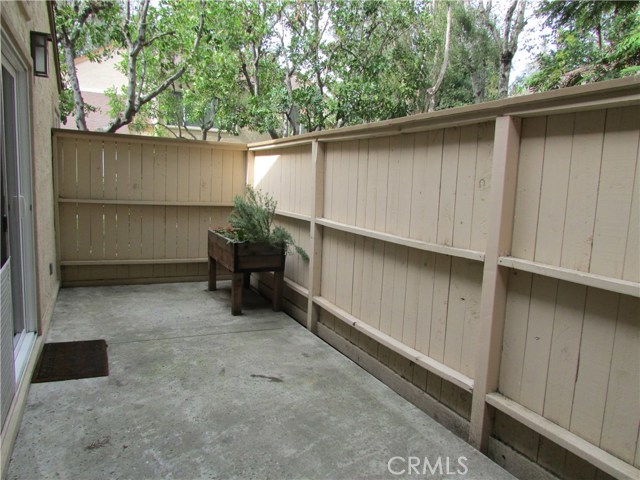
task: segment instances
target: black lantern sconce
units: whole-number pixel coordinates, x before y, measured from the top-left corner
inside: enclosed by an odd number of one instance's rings
[[[33,61],[34,71],[34,75],[40,77],[48,77],[48,42],[52,40],[51,35],[46,33],[31,31],[30,33],[31,47],[31,54]]]

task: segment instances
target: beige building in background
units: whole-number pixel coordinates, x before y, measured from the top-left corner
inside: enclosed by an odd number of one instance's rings
[[[34,76],[33,61],[31,55],[31,32],[53,33],[53,16],[48,2],[0,2],[2,74],[1,80],[2,92],[2,150],[2,250],[0,307],[2,314],[0,318],[0,403],[1,421],[0,452],[1,478],[5,474],[12,447],[16,437],[33,369],[47,331],[59,287],[54,220],[51,129],[59,124],[58,98],[60,83],[52,43],[48,42],[49,78]]]
[[[86,117],[87,126],[90,131],[97,131],[105,129],[110,122],[109,107],[109,99],[106,92],[111,89],[121,90],[127,83],[127,77],[117,70],[116,66],[122,59],[121,55],[116,54],[99,62],[92,62],[85,56],[80,57],[75,60],[75,64],[83,98],[85,103],[96,108],[95,112],[87,112]],[[77,129],[74,116],[69,116],[65,124],[61,125],[62,128]],[[116,132],[122,134],[130,133],[128,127],[124,126]]]
[[[109,112],[109,99],[106,92],[114,88],[121,92],[127,86],[127,77],[118,70],[117,66],[122,60],[122,55],[116,54],[99,62],[92,62],[85,56],[79,57],[75,62],[82,95],[86,103],[96,108],[96,112],[87,112],[87,126],[90,131],[103,131],[111,120]],[[221,132],[221,142],[246,143],[271,139],[268,135],[242,128],[237,136],[227,132]],[[146,130],[141,132],[132,132],[126,125],[115,132],[119,134],[135,133],[133,134],[154,135],[154,120],[151,120]],[[161,135],[169,137],[178,136],[180,132],[177,126],[167,125],[173,133],[161,128]],[[76,129],[74,116],[70,116],[62,128]],[[189,127],[188,130],[196,139],[200,139],[201,133],[198,127]],[[215,141],[218,137],[218,130],[214,128],[209,131],[209,141]],[[183,130],[182,136],[187,139],[193,138]]]

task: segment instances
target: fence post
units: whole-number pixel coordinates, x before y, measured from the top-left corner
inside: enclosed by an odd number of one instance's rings
[[[310,258],[308,299],[307,310],[307,328],[314,333],[317,333],[317,325],[319,314],[319,307],[313,303],[313,298],[320,294],[322,257],[322,244],[323,226],[316,224],[316,218],[323,218],[324,208],[324,183],[325,161],[325,144],[315,139],[312,144],[312,183],[313,187],[311,211],[310,212],[310,250],[311,254]]]
[[[492,425],[492,420],[486,399],[486,395],[497,390],[498,385],[508,282],[508,269],[498,265],[498,257],[509,254],[511,246],[520,140],[521,119],[515,117],[504,116],[496,118],[491,186],[491,196],[488,223],[489,227],[485,255],[480,310],[480,321],[476,367],[472,403],[469,442],[481,451],[486,452]]]

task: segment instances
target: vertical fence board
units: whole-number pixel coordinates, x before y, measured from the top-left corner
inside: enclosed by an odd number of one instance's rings
[[[322,239],[323,243],[322,248],[323,253],[322,258],[322,268],[321,291],[322,296],[335,303],[335,288],[337,257],[335,249],[335,236],[338,232],[330,231],[326,231]]]
[[[117,191],[117,162],[118,164],[116,142],[109,142],[105,141],[103,148],[103,163],[104,185],[104,198],[109,198],[111,199],[118,198]]]
[[[117,205],[104,205],[104,258],[108,260],[114,260],[118,258],[118,247],[117,249],[118,236]],[[64,255],[62,259],[66,258]]]
[[[215,202],[221,202],[223,197],[222,196],[222,186],[223,182],[222,167],[223,164],[222,159],[222,151],[215,149],[211,152],[212,158],[212,177],[211,181],[212,189],[212,195],[211,200]]]
[[[103,142],[97,140],[93,140],[90,145],[90,181],[89,190],[90,188],[89,198],[94,199],[99,199],[104,198],[104,188],[103,165]]]
[[[584,112],[576,115],[567,200],[567,213],[563,233],[560,265],[567,268],[583,271],[588,271],[590,262],[596,206],[597,192],[601,160],[605,115],[605,111]]]
[[[449,297],[449,288],[451,272],[451,257],[443,255],[436,255],[435,264],[435,272],[432,311],[432,317],[429,352],[429,356],[441,362],[445,361],[444,360],[445,340],[447,324]]]
[[[575,114],[567,114],[552,117],[548,120],[545,146],[543,171],[540,201],[540,207],[536,240],[535,261],[559,266],[562,248],[562,236],[565,220],[568,184],[574,125]]]
[[[348,312],[352,311],[352,294],[354,270],[354,239],[352,235],[341,232],[337,236],[337,250],[336,255],[337,263],[336,265],[337,269],[335,282],[336,286],[336,295],[335,302],[339,307]]]
[[[346,211],[345,222],[351,225],[356,225],[357,210],[359,186],[358,177],[359,160],[358,153],[358,141],[344,143],[342,149],[342,157],[346,171],[348,194],[346,202]]]
[[[511,255],[531,261],[535,258],[535,249],[540,203],[540,196],[543,172],[545,145],[545,133],[547,129],[547,117],[542,117],[523,119],[522,127],[518,169],[513,233]]]
[[[382,232],[386,231],[386,216],[388,200],[389,157],[390,149],[390,139],[382,137],[371,141],[372,147],[377,153],[376,171],[375,198],[374,206],[375,210],[374,214],[375,220],[375,229]]]
[[[334,181],[333,174],[335,166],[335,160],[336,156],[339,152],[340,144],[328,144],[326,147],[326,156],[324,178],[325,176],[325,182],[324,187],[325,191],[324,195],[323,216],[326,218],[333,219],[333,191]]]
[[[142,148],[141,181],[141,200],[152,201],[155,199],[155,194],[154,190],[155,184],[155,153],[156,145],[152,144],[143,144]]]
[[[60,247],[62,258],[72,260],[78,259],[77,232],[77,204],[67,203],[59,205],[60,228],[63,233],[64,231],[64,240],[61,244]]]
[[[185,145],[179,145],[177,151],[177,176],[176,174],[177,183],[176,187],[177,194],[176,199],[180,202],[189,202],[189,192],[191,172],[189,155],[190,153],[190,147]]]
[[[385,243],[383,245],[384,252],[383,257],[382,282],[382,288],[380,310],[379,330],[390,336],[393,302],[393,283],[395,276],[395,267],[396,269],[395,257],[398,246],[393,244]]]
[[[421,260],[424,252],[413,249],[408,249],[406,287],[406,291],[404,297],[405,304],[402,334],[401,339],[403,343],[412,348],[416,348],[416,334],[418,319],[418,306],[420,296],[426,294],[420,288],[420,275],[422,264]]]
[[[76,167],[77,181],[76,192],[77,198],[87,199],[91,197],[91,184],[92,148],[91,141],[87,139],[78,139],[76,143],[76,155],[77,163]]]
[[[478,126],[476,163],[475,168],[475,177],[472,220],[470,248],[473,250],[484,251],[486,246],[489,193],[491,184],[491,175],[493,148],[494,123],[486,123]]]
[[[368,141],[362,140],[358,142],[357,159],[358,164],[357,189],[356,218],[355,225],[359,227],[366,227],[368,183],[368,177],[370,170],[369,166],[370,166],[368,154]]]
[[[627,238],[625,258],[622,279],[630,281],[640,282],[640,144],[636,162],[636,166],[633,195],[632,196],[631,208],[628,234]]]
[[[233,151],[233,156],[234,160],[233,165],[233,182],[232,197],[230,201],[233,201],[233,198],[237,195],[244,195],[245,191],[246,175],[246,170],[245,153],[240,151]]]
[[[558,281],[554,279],[548,279],[537,275],[533,277],[528,325],[527,329],[524,360],[521,385],[520,403],[538,414],[542,414],[544,403],[545,391],[552,334],[555,305],[558,287]]]
[[[462,127],[460,135],[460,143],[458,159],[458,166],[455,207],[454,212],[453,245],[462,248],[469,248],[471,241],[472,224],[475,182],[475,176],[477,157],[477,145],[478,129],[476,125]]]
[[[435,266],[437,255],[430,252],[421,252],[418,266],[420,270],[419,286],[418,313],[416,332],[415,348],[423,354],[431,356],[430,351],[433,314],[434,292],[436,271]]]
[[[402,149],[401,147],[398,199],[398,214],[396,228],[397,234],[404,237],[410,237],[411,221],[412,184],[414,151],[414,145],[415,135],[410,135],[403,139]]]
[[[372,279],[370,296],[368,304],[370,308],[371,325],[376,328],[380,328],[381,320],[381,309],[384,268],[385,243],[378,241],[373,241],[372,269],[371,273]]]
[[[154,244],[154,206],[145,206],[140,209],[141,219],[140,217],[141,231],[141,253],[140,251],[141,258],[146,259],[153,258]]]
[[[130,193],[129,198],[133,200],[141,200],[142,194],[141,190],[142,180],[142,145],[133,143],[129,143],[129,158],[130,180]]]
[[[197,202],[200,200],[201,184],[202,172],[201,167],[200,148],[196,146],[193,146],[188,149],[188,156],[185,160],[186,165],[185,165],[188,170],[188,201],[193,202]]]
[[[167,147],[164,145],[156,145],[154,153],[153,176],[153,199],[156,201],[165,201],[166,199],[167,166]]]
[[[465,274],[465,264],[464,259],[452,258],[449,291],[449,296],[445,336],[444,363],[458,371],[460,371],[465,314],[466,300],[470,286],[466,284],[470,280]]]
[[[622,278],[631,203],[638,151],[638,129],[640,129],[640,118],[638,108],[631,107],[622,109],[612,109],[607,112],[602,164],[600,176],[590,272],[617,278]]]
[[[529,316],[533,275],[526,272],[511,271],[509,275],[509,283],[507,297],[505,318],[499,386],[500,392],[519,403],[521,397],[521,388],[522,374]]]
[[[200,230],[200,213],[201,207],[188,207],[188,226],[187,249],[187,253],[186,258],[199,258],[200,246],[203,242],[206,236],[204,232]]]
[[[90,209],[90,225],[91,251],[88,258],[95,260],[104,258],[104,236],[103,232],[104,226],[104,216],[103,214],[104,206],[95,204],[93,205],[89,205]]]
[[[398,203],[399,199],[400,181],[400,167],[402,143],[406,139],[401,134],[390,138],[389,143],[389,161],[388,165],[387,202],[385,224],[385,231],[392,234],[398,235],[397,221],[399,213]]]
[[[465,283],[465,289],[461,292],[464,296],[465,309],[464,310],[464,319],[462,339],[462,348],[460,364],[460,371],[470,377],[475,379],[475,370],[476,354],[478,346],[478,338],[480,298],[482,285],[483,267],[481,263],[460,259],[464,264],[464,268],[463,272],[467,279]]]
[[[455,127],[446,129],[444,133],[444,141],[442,157],[442,168],[440,186],[440,196],[437,227],[437,243],[449,246],[453,245],[453,235],[455,216],[456,191],[458,171],[458,160],[460,141],[460,128]]]
[[[175,146],[167,146],[166,151],[166,201],[170,202],[174,202],[178,201],[178,173],[179,165],[178,148]]]
[[[342,143],[338,143],[329,159],[332,166],[332,176],[327,178],[332,183],[331,192],[331,202],[330,206],[332,218],[337,222],[345,223],[347,219],[347,204],[349,192],[348,177],[348,158],[345,151],[345,145]]]
[[[556,303],[550,353],[543,414],[548,419],[567,429],[569,428],[575,383],[580,353],[580,338],[582,333],[583,315],[586,296],[586,287],[566,282],[559,282]]]
[[[390,335],[397,340],[402,340],[404,325],[405,305],[407,285],[407,270],[408,248],[401,246],[397,246],[394,259],[395,266],[393,282],[392,304],[391,315]]]
[[[65,138],[61,143],[61,157],[60,180],[59,184],[60,188],[60,192],[59,193],[61,198],[77,198],[77,171],[76,148],[76,143],[74,139]]]
[[[587,293],[584,321],[580,349],[580,361],[576,382],[570,426],[570,430],[597,446],[600,441],[612,355],[614,339],[614,329],[612,324],[617,316],[619,295],[609,292],[588,288]]]
[[[615,454],[631,465],[634,461],[638,431],[640,427],[640,312],[638,299],[627,296],[620,296],[620,301],[614,338],[612,359],[607,392],[602,431],[599,445],[604,449]]]
[[[143,235],[142,231],[143,225],[142,223],[143,207],[136,205],[132,205],[129,210],[129,242],[130,246],[129,251],[129,259],[134,260],[142,259],[144,254],[143,251],[143,245],[142,241]]]
[[[279,208],[286,211],[292,211],[291,202],[291,194],[292,172],[292,149],[285,149],[278,164],[281,166],[281,182],[280,187],[277,191],[279,199]]]
[[[117,250],[117,259],[122,260],[129,260],[130,230],[130,208],[126,205],[117,205],[116,208],[116,218],[115,216],[117,226],[116,231],[117,236],[116,240]],[[128,276],[128,270],[126,274]]]
[[[199,192],[199,200],[202,202],[212,202],[212,177],[213,173],[212,156],[212,151],[204,147],[200,149],[199,161],[200,165]]]

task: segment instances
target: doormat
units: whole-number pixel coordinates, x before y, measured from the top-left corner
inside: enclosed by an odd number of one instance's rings
[[[107,345],[105,340],[92,340],[90,341],[83,341],[52,343],[45,344],[39,359],[31,383],[39,383],[108,376],[109,372],[108,365]]]

